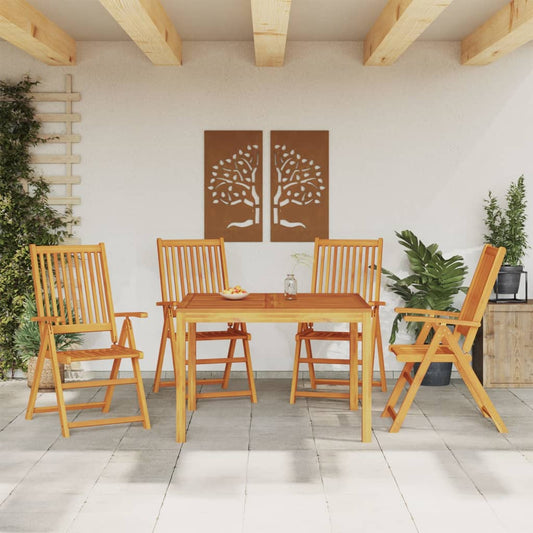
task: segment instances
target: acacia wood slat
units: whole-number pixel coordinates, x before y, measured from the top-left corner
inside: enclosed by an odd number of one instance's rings
[[[120,417],[115,418],[90,420],[69,422],[68,424],[69,428],[77,428],[90,427],[110,425],[126,423],[142,422],[145,420],[141,414],[136,416]]]
[[[74,410],[97,409],[101,409],[106,404],[103,402],[91,402],[87,403],[69,404],[64,406],[67,411]],[[42,413],[57,412],[60,408],[57,405],[53,406],[34,407],[34,413]]]

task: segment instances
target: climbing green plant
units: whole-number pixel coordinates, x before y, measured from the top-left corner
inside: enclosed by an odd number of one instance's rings
[[[31,163],[30,149],[43,141],[39,137],[41,123],[37,120],[30,91],[38,83],[27,77],[18,82],[0,81],[0,380],[12,376],[17,368],[24,368],[24,362],[17,353],[15,345],[15,336],[24,307],[25,298],[33,289],[28,244],[49,245],[60,243],[68,234],[67,225],[69,213],[62,215],[48,205],[49,186],[42,178],[36,175]]]

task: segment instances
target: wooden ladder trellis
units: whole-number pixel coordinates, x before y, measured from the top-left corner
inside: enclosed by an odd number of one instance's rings
[[[73,122],[81,122],[81,114],[72,112],[73,102],[81,101],[81,93],[72,91],[72,75],[65,74],[65,92],[32,92],[33,100],[36,104],[37,111],[36,118],[43,124],[63,124],[62,131],[54,131],[39,134],[41,138],[46,139],[46,143],[60,144],[64,145],[63,153],[52,154],[38,153],[32,155],[32,163],[38,166],[44,180],[57,190],[57,186],[64,186],[64,194],[57,196],[53,190],[49,197],[49,205],[73,209],[73,206],[81,204],[81,197],[73,195],[73,186],[81,182],[80,175],[73,175],[73,165],[81,162],[80,154],[73,154],[73,144],[81,142],[81,135],[73,133]],[[39,103],[64,103],[64,112],[39,112]],[[64,165],[64,174],[53,172],[46,172],[46,165]],[[80,222],[80,218],[72,216],[71,222],[67,224],[67,230],[72,234],[74,225]],[[80,239],[72,236],[67,242],[72,243],[79,243]]]

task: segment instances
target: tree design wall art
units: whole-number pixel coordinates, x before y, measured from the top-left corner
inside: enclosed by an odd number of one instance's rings
[[[328,194],[329,184],[329,131],[271,131],[271,242],[314,241],[315,237],[327,238],[329,234],[329,198]]]
[[[255,242],[262,240],[262,131],[204,131],[204,167],[205,185],[204,190],[205,238],[223,237],[227,241]]]

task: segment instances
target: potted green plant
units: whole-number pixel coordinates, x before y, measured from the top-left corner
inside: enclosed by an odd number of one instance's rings
[[[458,311],[453,302],[459,292],[466,292],[467,288],[463,284],[468,268],[465,266],[463,257],[456,255],[448,258],[444,257],[437,244],[425,245],[408,229],[400,232],[396,232],[400,245],[404,247],[409,263],[411,271],[406,277],[400,277],[386,269],[382,269],[383,274],[389,279],[387,286],[391,291],[401,297],[407,308],[429,309],[445,311]],[[450,380],[452,363],[432,363],[422,383],[424,385],[447,385]],[[398,313],[393,322],[389,342],[394,343],[404,314]],[[422,327],[422,323],[416,322],[408,322],[407,329],[416,339]]]
[[[505,258],[497,279],[494,290],[496,294],[513,294],[515,298],[519,290],[520,280],[523,270],[522,262],[528,248],[528,239],[526,229],[527,216],[526,211],[527,204],[524,178],[522,174],[515,182],[511,182],[506,194],[507,205],[505,210],[501,208],[496,197],[489,190],[488,197],[484,202],[485,217],[484,221],[487,231],[484,236],[485,242],[497,247],[503,246],[507,250]]]
[[[32,321],[33,317],[37,316],[37,310],[35,301],[33,297],[27,295],[24,300],[23,312],[20,318],[19,326],[15,334],[15,346],[19,357],[23,364],[27,366],[27,379],[28,387],[32,387],[35,367],[40,346],[40,335],[38,322]],[[58,351],[72,348],[76,345],[81,343],[82,337],[81,333],[67,333],[55,335],[56,346]],[[50,362],[46,358],[38,390],[43,391],[54,390],[54,384]],[[60,365],[61,380],[64,380],[64,366]]]

